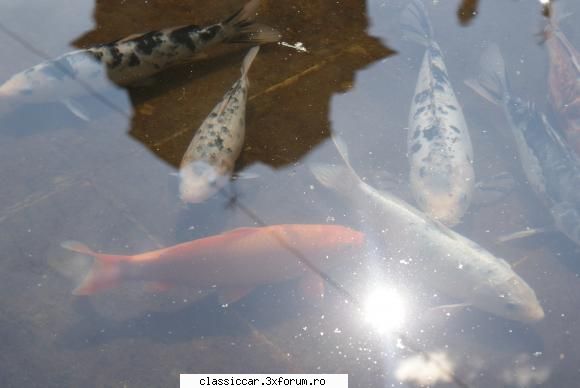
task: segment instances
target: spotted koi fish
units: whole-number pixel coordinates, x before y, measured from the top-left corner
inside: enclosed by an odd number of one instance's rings
[[[262,44],[279,40],[280,35],[275,29],[255,23],[253,20],[261,0],[251,0],[241,9],[220,23],[204,27],[194,25],[182,26],[130,36],[110,43],[71,52],[53,60],[46,61],[15,75],[0,86],[0,113],[6,113],[24,103],[43,103],[58,98],[74,113],[81,118],[86,119],[78,104],[72,99],[79,96],[97,93],[111,87],[111,81],[118,85],[124,86],[146,78],[175,65],[191,62],[196,54],[205,49],[222,42]]]
[[[580,245],[580,159],[558,131],[551,124],[545,115],[538,111],[534,104],[526,102],[512,94],[506,74],[504,61],[498,46],[493,43],[483,51],[481,58],[481,72],[476,79],[466,81],[466,84],[483,97],[503,108],[510,130],[514,137],[517,151],[521,165],[531,188],[550,212],[556,228],[578,245]]]
[[[418,206],[430,216],[449,226],[457,225],[471,203],[474,186],[473,153],[468,128],[448,76],[440,47],[433,39],[433,31],[424,6],[421,1],[415,0],[410,3],[402,14],[402,26],[408,38],[426,47],[409,115],[408,150],[410,169],[410,181],[413,194]]]
[[[545,30],[546,44],[548,50],[549,62],[548,82],[549,90],[549,102],[557,122],[565,134],[577,154],[580,155],[580,52],[574,47],[560,28],[558,21],[559,15],[552,14],[548,25]]]
[[[233,172],[236,161],[243,147],[245,136],[245,116],[247,93],[249,85],[247,74],[259,50],[259,45],[250,50],[244,59],[241,69],[241,78],[235,82],[205,120],[195,134],[182,160],[179,175],[181,179],[180,186],[180,196],[183,202],[190,203],[199,203],[212,196],[227,184]]]
[[[95,258],[92,268],[81,283],[72,293],[79,295],[89,295],[106,291],[125,284],[138,281],[148,282],[158,291],[177,286],[185,286],[199,291],[216,290],[219,294],[221,303],[226,304],[234,302],[251,292],[257,286],[281,282],[300,277],[312,296],[321,296],[324,288],[323,279],[295,255],[297,251],[309,260],[310,265],[324,271],[348,261],[365,246],[365,237],[363,233],[338,225],[285,224],[262,227],[239,228],[217,235],[203,238],[156,250],[133,255],[98,254],[79,242],[68,241],[61,244],[65,249]]]

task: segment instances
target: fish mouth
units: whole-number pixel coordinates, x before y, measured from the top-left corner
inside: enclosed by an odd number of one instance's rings
[[[426,212],[434,219],[450,227],[455,226],[460,223],[461,217],[463,213],[459,211],[453,206],[442,206],[441,207],[439,203],[435,204],[429,204],[432,206],[428,206]]]
[[[185,194],[179,195],[182,202],[186,204],[189,203],[200,203],[206,200],[210,196],[205,193],[196,194],[194,193],[189,193]]]
[[[459,196],[447,193],[435,193],[431,191],[428,195],[422,195],[417,198],[417,202],[424,211],[432,218],[448,226],[454,226],[460,223],[461,219],[465,213],[467,209],[464,202],[460,200]]]
[[[545,317],[545,313],[542,307],[538,304],[536,304],[536,305],[529,309],[528,308],[527,315],[528,321],[533,322],[539,321],[543,319]]]

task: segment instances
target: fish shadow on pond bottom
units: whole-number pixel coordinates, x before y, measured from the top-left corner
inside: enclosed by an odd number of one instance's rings
[[[153,311],[144,313],[138,317],[120,321],[113,321],[97,313],[88,297],[79,297],[74,303],[74,309],[82,319],[66,331],[56,345],[66,349],[81,349],[93,347],[120,339],[146,339],[160,343],[180,343],[203,337],[250,336],[254,328],[263,329],[274,325],[306,312],[313,305],[297,297],[293,290],[295,282],[291,281],[280,285],[261,287],[231,306],[224,308],[218,302],[216,295],[210,295],[181,309],[174,311]]]
[[[0,119],[0,124],[2,135],[18,138],[25,137],[44,132],[55,131],[64,128],[83,128],[87,126],[83,121],[67,111],[65,107],[55,102],[54,103],[27,105],[19,107],[14,111],[8,114]]]
[[[556,230],[552,230],[535,236],[520,239],[512,241],[508,241],[500,244],[512,244],[527,250],[531,250],[544,249],[550,256],[554,256],[557,260],[565,266],[568,271],[576,274],[580,274],[580,247],[576,245],[564,235]]]
[[[111,342],[117,339],[137,338],[143,338],[162,343],[177,343],[186,341],[197,337],[242,335],[247,334],[248,329],[243,325],[225,309],[220,306],[213,297],[207,297],[196,303],[189,304],[185,308],[175,311],[157,311],[145,313],[141,316],[119,322],[110,320],[97,313],[88,298],[79,298],[75,303],[75,310],[84,318],[67,331],[58,345],[68,349],[77,349],[88,348]]]
[[[461,343],[478,348],[490,348],[502,352],[508,352],[531,353],[544,350],[544,343],[542,337],[535,329],[533,324],[527,324],[491,315],[473,308],[469,308],[465,311],[451,313],[450,317],[444,317],[443,313],[423,327],[421,331],[435,343],[443,340],[446,344],[448,341]]]

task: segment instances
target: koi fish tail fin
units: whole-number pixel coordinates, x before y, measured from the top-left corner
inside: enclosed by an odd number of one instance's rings
[[[75,241],[67,241],[60,244],[65,249],[84,255],[94,257],[95,260],[89,272],[81,283],[73,292],[74,295],[90,295],[118,286],[121,281],[121,268],[120,263],[127,257],[123,256],[99,254],[91,250],[83,244]]]
[[[491,44],[485,48],[481,56],[480,63],[480,68],[481,72],[478,77],[474,79],[466,80],[465,84],[481,96],[494,104],[498,104],[506,98],[509,94],[504,61],[498,46],[495,44]]]
[[[350,168],[343,166],[339,166],[328,164],[322,164],[317,163],[310,165],[310,169],[315,178],[324,186],[335,190],[338,192],[346,192],[350,191],[360,183],[359,179]]]
[[[361,182],[360,178],[350,164],[349,152],[345,141],[340,136],[333,132],[331,134],[332,140],[345,164],[345,166],[338,166],[323,164],[314,164],[310,166],[311,171],[317,180],[323,185],[327,187],[332,188],[338,191],[349,191]]]
[[[331,134],[331,138],[346,166],[338,166],[319,164],[315,164],[311,166],[311,171],[317,180],[326,187],[330,187],[339,190],[349,190],[359,184],[361,180],[351,165],[349,156],[349,152],[345,141],[340,136],[333,132]]]
[[[432,40],[433,36],[433,29],[426,9],[421,0],[412,0],[403,11],[401,15],[401,27],[404,32],[405,38],[424,46],[428,46]]]
[[[250,49],[246,55],[243,61],[241,68],[241,72],[242,78],[246,78],[249,70],[253,62],[259,51],[260,47],[261,46],[255,46]]]
[[[245,43],[262,44],[279,41],[282,35],[274,28],[253,22],[261,0],[250,0],[246,5],[228,18],[222,22],[226,37],[224,41],[231,43]]]

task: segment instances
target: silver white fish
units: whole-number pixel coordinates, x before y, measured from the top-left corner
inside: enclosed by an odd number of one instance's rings
[[[545,115],[540,113],[533,104],[527,103],[512,95],[506,75],[504,60],[497,45],[491,44],[483,52],[481,58],[481,73],[477,79],[466,81],[467,85],[488,100],[502,106],[515,142],[520,162],[529,184],[532,189],[550,212],[556,228],[578,245],[580,245],[580,159],[558,131],[554,129]]]
[[[349,164],[346,147],[341,140],[335,139],[338,148],[348,166],[315,165],[310,168],[320,183],[333,189],[347,200],[364,215],[364,221],[360,228],[367,236],[368,241],[374,241],[382,251],[397,251],[398,260],[393,260],[408,277],[407,281],[424,284],[483,310],[509,319],[526,322],[541,320],[544,316],[544,312],[533,290],[510,266],[507,262],[495,256],[474,242],[451,230],[441,223],[428,217],[407,203],[386,192],[379,192],[361,180]],[[406,264],[397,264],[404,259]]]
[[[408,155],[410,167],[410,180],[412,191],[418,207],[434,218],[449,226],[458,224],[471,203],[474,187],[473,152],[467,125],[448,76],[440,47],[433,39],[433,31],[422,1],[416,0],[410,3],[402,14],[402,26],[409,38],[426,47],[415,90],[408,121]]]
[[[234,43],[245,42],[256,44],[278,41],[281,35],[275,29],[253,22],[261,0],[251,0],[241,9],[220,23],[204,27],[194,25],[182,26],[130,36],[113,42],[67,53],[53,60],[48,60],[15,75],[0,86],[0,113],[6,113],[23,104],[34,103],[44,103],[49,101],[60,100],[79,117],[84,118],[80,107],[73,99],[80,96],[102,92],[111,87],[111,81],[118,85],[127,85],[146,78],[175,65],[191,62],[200,51],[222,42]]]
[[[245,117],[247,94],[249,83],[247,75],[251,65],[259,50],[259,46],[251,48],[244,59],[241,69],[241,78],[235,82],[205,120],[195,134],[181,162],[179,174],[181,179],[180,186],[180,197],[183,202],[192,203],[199,203],[214,195],[227,183],[232,175],[236,161],[243,147],[245,136]]]

